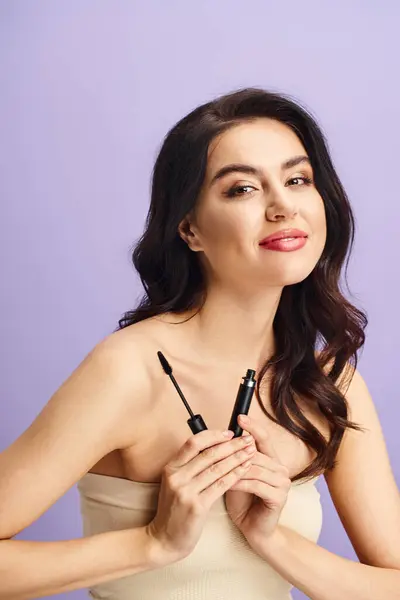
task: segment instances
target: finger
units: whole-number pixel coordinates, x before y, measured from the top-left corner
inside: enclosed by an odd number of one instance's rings
[[[248,459],[253,455],[256,450],[253,436],[236,438],[225,443],[216,445],[206,449],[192,460],[181,468],[180,471],[185,480],[190,480],[205,472],[212,474],[208,486],[216,479],[215,474],[222,473],[221,468],[222,462],[226,459],[231,459],[231,463],[235,460],[235,456],[238,455],[242,458]]]
[[[167,465],[173,469],[179,468],[192,460],[196,456],[205,449],[222,443],[232,439],[233,435],[232,431],[223,432],[218,430],[204,430],[197,434],[190,436],[179,450],[176,455]]]
[[[257,451],[252,457],[252,464],[257,466],[262,467],[281,474],[289,479],[289,469],[283,465],[275,459],[259,451]]]
[[[190,486],[193,492],[197,494],[201,493],[207,488],[214,485],[219,486],[224,477],[242,465],[251,466],[251,453],[255,451],[254,445],[241,449],[222,460],[213,463],[207,468],[202,471],[190,481]],[[222,485],[226,484],[223,480]]]
[[[169,480],[171,485],[180,487],[189,484],[199,492],[212,483],[218,478],[226,474],[230,469],[235,467],[245,460],[249,459],[256,449],[253,436],[249,436],[247,439],[242,437],[229,440],[223,443],[215,444],[206,448],[195,456],[185,464],[177,464],[172,461],[165,468],[165,473]],[[229,457],[233,457],[227,465],[227,468],[221,467],[221,462]],[[205,471],[206,477],[199,482],[194,481],[196,477]],[[240,451],[240,461],[234,455]],[[190,445],[191,439],[187,444],[190,449]]]
[[[256,441],[257,446],[260,448],[263,453],[267,454],[272,457],[278,459],[278,456],[273,445],[270,435],[265,426],[262,426],[253,419],[251,419],[248,415],[244,415],[240,414],[238,417],[238,422],[241,427],[246,429],[249,433],[253,435]]]
[[[248,415],[240,414],[238,417],[238,421],[241,427],[245,429],[255,437],[256,441],[265,442],[269,442],[270,438],[269,434],[265,425],[262,426],[253,419],[251,419]]]
[[[202,504],[208,510],[216,500],[224,495],[229,490],[230,490],[251,465],[250,461],[245,462],[232,470],[209,486],[201,492],[200,496]]]
[[[257,451],[251,456],[252,465],[255,466],[273,471],[282,472],[286,475],[287,470],[283,471],[281,465],[274,459],[262,453],[262,452]]]
[[[253,494],[263,500],[267,504],[272,507],[275,506],[281,506],[287,497],[287,491],[273,487],[263,482],[256,480],[246,480],[242,479],[231,487],[231,491],[239,491]]]
[[[251,468],[243,475],[242,480],[255,480],[275,488],[286,490],[290,489],[291,483],[290,479],[281,473],[268,468],[264,465],[260,466],[258,465],[252,464]]]

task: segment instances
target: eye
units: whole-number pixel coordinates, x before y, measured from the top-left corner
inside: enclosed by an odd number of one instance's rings
[[[257,189],[252,186],[248,185],[242,185],[240,186],[235,186],[229,189],[225,194],[228,197],[233,197],[242,196],[249,192],[250,191],[245,192],[244,190],[253,190]]]
[[[298,176],[300,177],[295,177],[289,180],[288,183],[289,185],[291,181],[292,182],[296,182],[294,186],[295,187],[300,187],[304,185],[311,185],[313,182],[311,178],[304,176]],[[298,183],[301,182],[303,183]]]

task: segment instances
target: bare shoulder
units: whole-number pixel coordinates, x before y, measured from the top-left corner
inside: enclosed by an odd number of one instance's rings
[[[330,471],[325,473],[325,477],[333,502],[360,561],[373,566],[400,569],[400,545],[398,539],[400,528],[400,497],[392,469],[378,413],[366,382],[360,372],[352,365],[348,364],[337,385],[347,400],[348,419],[360,426],[360,430],[346,429],[338,452],[336,466]]]
[[[93,399],[94,407],[99,408],[104,395],[99,393],[96,400],[92,394],[92,386],[96,386],[100,393],[103,389],[106,394],[110,394],[105,403],[110,405],[110,410],[120,412],[122,419],[125,412],[131,409],[138,412],[145,408],[145,404],[150,388],[150,381],[147,356],[148,352],[145,338],[142,329],[134,325],[128,328],[110,334],[96,344],[55,394],[59,395],[75,388],[79,388],[80,395],[86,393]],[[98,414],[95,409],[92,416],[95,422]]]
[[[122,330],[108,336],[96,345],[54,393],[28,428],[7,448],[0,455],[0,538],[12,537],[33,522],[87,472],[93,465],[110,452],[131,445],[132,425],[146,409],[149,396],[150,382],[146,365],[146,348],[139,328],[129,330]]]

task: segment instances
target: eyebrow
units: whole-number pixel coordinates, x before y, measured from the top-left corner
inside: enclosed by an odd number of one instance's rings
[[[253,166],[239,163],[235,163],[233,164],[229,164],[219,169],[212,179],[210,185],[213,185],[217,181],[221,179],[227,175],[234,172],[238,172],[242,173],[255,175],[261,179],[263,176],[262,170]],[[309,165],[311,164],[309,157],[305,155],[298,155],[300,156],[295,156],[285,161],[281,165],[281,170],[287,170],[301,164],[305,163]]]

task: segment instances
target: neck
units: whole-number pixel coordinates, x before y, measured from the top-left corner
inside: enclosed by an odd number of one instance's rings
[[[275,350],[275,340],[273,330],[273,322],[282,292],[282,288],[268,288],[250,296],[244,292],[233,295],[231,290],[227,291],[223,289],[213,287],[208,293],[206,303],[196,315],[188,322],[193,350],[209,364],[222,364],[243,369],[252,368],[258,371],[267,359],[271,357]]]

